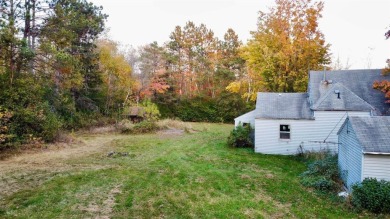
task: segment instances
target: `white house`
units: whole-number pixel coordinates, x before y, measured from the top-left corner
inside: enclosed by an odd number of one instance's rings
[[[385,79],[390,80],[390,76],[382,76],[380,68],[376,70],[353,70],[331,71],[310,71],[309,76],[308,93],[266,93],[262,92],[258,93],[257,98],[256,109],[235,119],[235,124],[244,123],[254,123],[255,133],[255,152],[269,154],[281,154],[286,155],[295,154],[302,150],[311,150],[318,151],[322,149],[328,149],[337,153],[338,145],[337,131],[348,116],[380,116],[390,114],[389,110],[390,104],[386,104],[384,94],[379,91],[372,88],[373,81],[379,81]]]
[[[256,110],[252,110],[254,111],[251,111],[236,118],[235,119],[235,126],[237,126],[241,124],[242,125],[250,124],[253,128],[255,125],[255,116]]]
[[[390,117],[386,116],[380,117],[348,117],[338,132],[339,144],[339,150],[338,161],[342,180],[343,180],[347,188],[351,189],[352,184],[360,182],[364,179],[369,177],[378,179],[379,180],[386,180],[390,181]]]

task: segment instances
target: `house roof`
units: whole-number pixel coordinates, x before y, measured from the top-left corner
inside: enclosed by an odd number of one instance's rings
[[[378,116],[376,117],[349,117],[341,128],[340,131],[346,124],[350,123],[352,127],[356,134],[358,141],[362,144],[363,153],[376,153],[380,154],[383,153],[385,154],[390,153],[390,116]]]
[[[254,118],[256,113],[256,110],[253,110],[240,116],[235,118],[236,121],[238,119],[239,120],[243,118]]]
[[[309,88],[309,95],[312,106],[321,105],[316,102],[324,99],[324,96],[328,95],[332,92],[328,92],[335,84],[339,83],[360,98],[375,108],[375,115],[390,115],[390,104],[384,102],[386,101],[384,94],[372,87],[375,81],[390,80],[390,76],[383,76],[381,69],[376,69],[372,70],[350,70],[328,71],[310,71]],[[328,108],[333,105],[337,106],[338,104],[331,101],[323,103],[326,103]],[[363,108],[367,108],[367,105],[363,103]],[[349,105],[347,106],[351,107],[354,105]],[[355,95],[349,94],[353,97]],[[358,109],[362,107],[359,106]],[[352,110],[356,109],[350,108]]]
[[[315,110],[330,111],[370,111],[376,109],[353,92],[344,86],[342,83],[339,82],[334,84],[329,84],[326,92],[317,100],[315,104],[312,105],[311,109]]]
[[[257,94],[256,113],[254,118],[275,119],[313,119],[312,113],[307,99],[307,93],[265,93],[261,92]]]

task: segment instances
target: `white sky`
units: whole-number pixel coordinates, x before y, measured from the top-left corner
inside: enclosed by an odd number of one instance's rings
[[[259,11],[265,11],[274,4],[274,0],[91,0],[94,4],[103,6],[103,11],[110,16],[106,25],[110,30],[110,36],[113,40],[136,47],[156,41],[161,44],[169,40],[169,35],[177,25],[184,26],[187,21],[193,21],[197,25],[204,23],[208,28],[213,30],[217,37],[222,38],[228,28],[233,28],[244,43],[251,37],[250,32],[255,30]],[[343,65],[348,61],[352,69],[375,68],[384,68],[386,58],[390,58],[390,39],[386,41],[384,35],[390,24],[390,0],[324,0],[325,6],[323,13],[323,17],[320,21],[320,29],[325,35],[326,41],[331,44],[331,53],[334,58],[340,57]]]

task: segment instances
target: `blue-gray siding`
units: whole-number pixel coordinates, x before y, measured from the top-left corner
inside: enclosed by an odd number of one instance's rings
[[[361,182],[362,176],[362,161],[363,155],[361,146],[357,139],[356,135],[350,124],[347,122],[340,131],[338,138],[339,140],[339,150],[338,161],[341,177],[349,190],[352,184],[359,182]]]

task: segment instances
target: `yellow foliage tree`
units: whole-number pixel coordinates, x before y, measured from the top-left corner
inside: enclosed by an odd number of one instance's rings
[[[98,42],[99,60],[99,67],[102,74],[102,78],[104,86],[104,91],[106,94],[105,108],[107,112],[117,104],[125,105],[129,98],[132,93],[134,86],[134,81],[131,74],[132,70],[130,64],[126,60],[124,54],[119,51],[117,43],[113,42],[114,41],[104,39]]]
[[[301,92],[307,90],[308,72],[311,70],[320,70],[330,63],[329,51],[329,45],[325,41],[324,36],[318,28],[318,21],[324,6],[322,2],[317,2],[313,3],[309,0],[294,1],[292,0],[276,0],[276,6],[270,9],[269,13],[261,12],[258,21],[258,29],[252,33],[252,38],[245,47],[241,50],[241,56],[245,59],[249,69],[248,73],[247,80],[240,82],[251,88],[246,91],[245,95],[253,98],[258,91],[289,92]],[[227,88],[231,90],[234,83]]]

